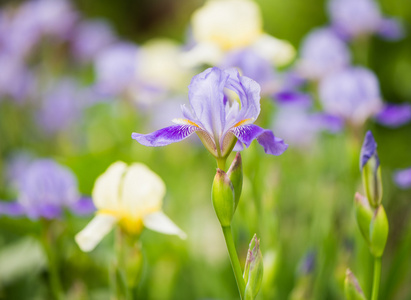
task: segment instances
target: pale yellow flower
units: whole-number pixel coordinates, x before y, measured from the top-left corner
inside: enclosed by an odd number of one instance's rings
[[[131,234],[137,234],[141,232],[144,227],[166,234],[177,235],[182,238],[186,237],[185,233],[172,222],[162,211],[162,203],[166,190],[165,185],[160,177],[143,164],[137,162],[128,167],[124,162],[115,162],[96,181],[92,193],[93,201],[97,209],[96,215],[86,227],[81,232],[76,235],[75,239],[79,246],[84,251],[91,251],[110,231],[117,223],[125,231]]]
[[[293,46],[289,42],[275,38],[263,32],[262,18],[259,6],[253,0],[208,0],[203,7],[194,12],[191,21],[193,36],[195,40],[198,44],[192,49],[184,55],[187,65],[195,65],[203,63],[208,63],[214,65],[218,64],[223,58],[225,52],[246,47],[251,47],[258,50],[257,52],[263,57],[277,66],[287,65],[295,56],[296,52]]]
[[[227,50],[247,46],[253,43],[259,37],[262,32],[262,20],[259,8],[253,1],[247,0],[225,0],[223,1],[213,0],[206,2],[204,6],[195,12],[192,17],[192,26],[193,34],[198,42],[213,43],[220,45],[222,49]]]

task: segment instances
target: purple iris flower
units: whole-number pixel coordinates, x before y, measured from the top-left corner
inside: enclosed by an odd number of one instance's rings
[[[320,82],[319,89],[320,100],[325,111],[329,113],[340,117],[357,126],[362,124],[370,117],[379,112],[382,106],[382,102],[380,94],[378,79],[370,70],[360,67],[350,67],[334,73],[325,78]]]
[[[250,78],[256,81],[261,87],[261,93],[264,95],[270,94],[277,91],[279,88],[279,83],[276,79],[276,75],[272,66],[269,61],[268,61],[262,57],[252,49],[248,48],[232,51],[227,53],[220,67],[223,69],[234,67],[239,68],[241,74]]]
[[[411,186],[411,168],[407,168],[407,169],[400,170],[394,173],[394,180],[395,182],[400,188],[405,189],[410,188]]]
[[[76,28],[73,34],[71,45],[73,54],[77,59],[83,62],[87,62],[92,60],[96,55],[106,47],[111,44],[115,41],[115,37],[113,32],[109,24],[102,20],[95,20],[93,21],[85,21],[79,24]]]
[[[41,34],[54,36],[63,39],[67,39],[74,28],[74,26],[78,19],[78,14],[73,8],[70,1],[66,0],[34,0],[27,2],[28,9],[36,21],[36,26]]]
[[[371,131],[367,131],[361,150],[360,159],[360,169],[362,170],[368,161],[373,157],[375,157],[376,161],[376,165],[373,169],[377,170],[380,164],[379,158],[377,152],[377,144],[375,140]]]
[[[300,91],[289,90],[286,90],[279,92],[274,95],[275,100],[281,105],[291,106],[296,107],[302,107],[307,108],[311,107],[313,102],[311,96],[305,93],[299,92]]]
[[[36,20],[31,9],[30,2],[26,2],[16,9],[17,10],[13,13],[7,10],[2,10],[0,18],[0,48],[3,53],[7,53],[21,59],[27,55],[38,41],[40,37],[40,33],[37,29]]]
[[[50,90],[46,94],[41,107],[37,115],[37,121],[46,133],[52,134],[65,129],[72,124],[80,117],[83,104],[81,91],[77,83],[71,79],[64,79],[59,82]]]
[[[247,148],[255,138],[263,146],[266,153],[274,155],[281,155],[289,146],[281,139],[274,136],[273,132],[252,124],[257,118],[260,112],[260,87],[257,82],[245,76],[241,76],[236,69],[223,70],[215,67],[208,69],[192,78],[189,88],[190,107],[182,106],[183,119],[176,119],[172,121],[177,124],[148,134],[133,133],[131,137],[141,144],[147,146],[164,146],[184,139],[196,132],[208,150],[217,158],[226,158],[232,150],[238,139],[237,150],[241,149],[244,144]],[[239,97],[239,102],[231,96],[233,92]]]
[[[311,105],[300,101],[295,101],[293,102],[279,102],[279,108],[276,114],[276,117],[273,125],[276,132],[286,139],[288,143],[292,146],[300,148],[304,150],[313,145],[315,145],[315,140],[320,132],[325,131],[332,133],[338,133],[343,127],[343,123],[341,119],[327,114],[312,112],[310,111]]]
[[[90,198],[83,198],[79,195],[76,178],[72,172],[67,168],[60,165],[54,161],[49,159],[43,159],[32,162],[22,175],[17,184],[18,192],[18,197],[17,202],[2,202],[0,206],[0,214],[5,214],[13,216],[22,215],[26,215],[32,219],[44,218],[49,219],[59,218],[62,214],[65,207],[77,214],[87,214],[92,213],[95,209]]]
[[[401,21],[396,18],[386,18],[381,21],[381,24],[378,31],[378,34],[385,39],[394,41],[399,40],[405,37],[406,33],[403,25]]]
[[[33,74],[27,68],[21,60],[13,55],[6,53],[0,53],[0,64],[1,68],[0,77],[0,98],[6,96],[10,97],[18,102],[22,103],[26,101],[29,96],[34,92],[36,83]]]
[[[411,104],[386,104],[383,108],[376,116],[377,122],[388,127],[395,128],[403,125],[411,121]]]
[[[319,79],[329,74],[345,67],[350,64],[351,57],[350,52],[345,42],[341,39],[329,28],[318,28],[310,32],[306,37],[302,43],[301,50],[301,59],[298,67],[301,75],[310,79]]]
[[[136,46],[130,43],[117,43],[106,48],[97,55],[94,62],[96,77],[96,92],[104,96],[112,96],[117,95],[126,91],[135,83],[137,56],[138,50]]]
[[[382,15],[378,3],[373,0],[331,0],[329,3],[328,9],[333,28],[341,35],[345,38],[349,39],[362,36],[378,33],[383,37],[391,40],[402,37],[403,33],[401,25],[396,19],[385,19]]]

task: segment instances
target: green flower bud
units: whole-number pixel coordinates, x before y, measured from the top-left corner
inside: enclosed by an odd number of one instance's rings
[[[377,208],[381,204],[382,196],[382,187],[381,172],[380,163],[377,151],[377,145],[371,131],[368,131],[365,136],[363,145],[361,150],[360,161],[360,168],[362,172],[363,183],[366,193],[368,200],[373,208]]]
[[[242,190],[243,180],[242,161],[240,152],[238,152],[235,157],[227,173],[228,176],[232,183],[234,188],[235,202],[235,210],[237,208],[241,194]]]
[[[357,194],[356,192],[354,201],[355,205],[355,210],[357,222],[358,225],[361,233],[367,242],[370,243],[369,233],[370,229],[370,224],[374,213],[368,201],[365,197],[358,193]]]
[[[378,157],[373,155],[364,166],[362,173],[363,183],[366,193],[366,194],[371,206],[375,208],[381,204],[383,191],[382,185],[381,172],[381,168],[379,164]]]
[[[220,222],[221,226],[230,226],[231,222],[235,209],[235,205],[234,188],[227,174],[223,171],[221,169],[217,169],[212,188],[212,200],[214,209],[218,218]]]
[[[387,218],[386,213],[382,205],[380,205],[375,211],[372,219],[370,225],[369,235],[370,237],[370,250],[374,257],[381,257],[384,251],[387,240],[389,228],[388,222]]]
[[[246,261],[243,278],[246,284],[245,295],[245,300],[251,300],[255,299],[260,289],[263,277],[263,258],[260,249],[259,245],[260,241],[257,238],[255,234],[250,243],[247,255]]]
[[[344,289],[345,289],[345,294],[346,300],[366,300],[366,298],[358,282],[358,281],[350,269],[347,269],[346,274]]]

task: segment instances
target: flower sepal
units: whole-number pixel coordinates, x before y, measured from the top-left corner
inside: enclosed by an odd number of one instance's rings
[[[384,207],[381,204],[374,212],[374,214],[370,224],[369,234],[370,236],[370,250],[374,257],[382,257],[385,247],[387,241],[389,228],[388,221]]]
[[[260,250],[260,241],[255,234],[250,242],[246,260],[243,277],[246,284],[245,293],[245,300],[252,300],[256,298],[260,289],[263,277],[263,259],[262,254]]]
[[[368,200],[364,196],[359,193],[355,194],[354,204],[357,223],[361,233],[364,238],[367,242],[369,245],[370,243],[369,233],[370,225],[371,221],[373,217],[373,210],[370,206]]]
[[[235,204],[234,211],[235,211],[238,205],[242,191],[243,179],[242,160],[240,152],[238,152],[235,157],[227,173],[227,174],[229,178],[232,183],[234,190],[234,200]]]
[[[232,218],[234,214],[235,210],[235,194],[233,185],[228,176],[223,170],[217,169],[212,188],[212,200],[213,206],[220,223],[222,227],[230,226]]]
[[[346,300],[366,300],[366,298],[360,285],[357,279],[350,269],[347,269],[346,274],[344,287]]]

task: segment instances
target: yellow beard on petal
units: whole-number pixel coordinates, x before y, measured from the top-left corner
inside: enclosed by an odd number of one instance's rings
[[[124,217],[120,220],[119,224],[122,229],[129,234],[136,235],[140,234],[142,232],[143,228],[143,222],[141,218],[138,218]]]
[[[233,126],[233,127],[237,127],[241,125],[243,125],[250,124],[254,122],[254,119],[253,118],[250,118],[242,120]]]
[[[128,212],[122,211],[118,211],[102,209],[97,212],[97,214],[106,214],[111,215],[119,219],[119,226],[127,233],[133,235],[139,235],[142,231],[144,226],[143,221],[143,217],[147,215],[161,210],[161,205],[157,207],[151,207],[150,209],[146,209],[138,213],[133,215]]]
[[[175,124],[182,125],[190,125],[195,126],[199,128],[200,128],[200,126],[193,122],[187,119],[177,118],[176,118],[171,121],[175,123]]]

